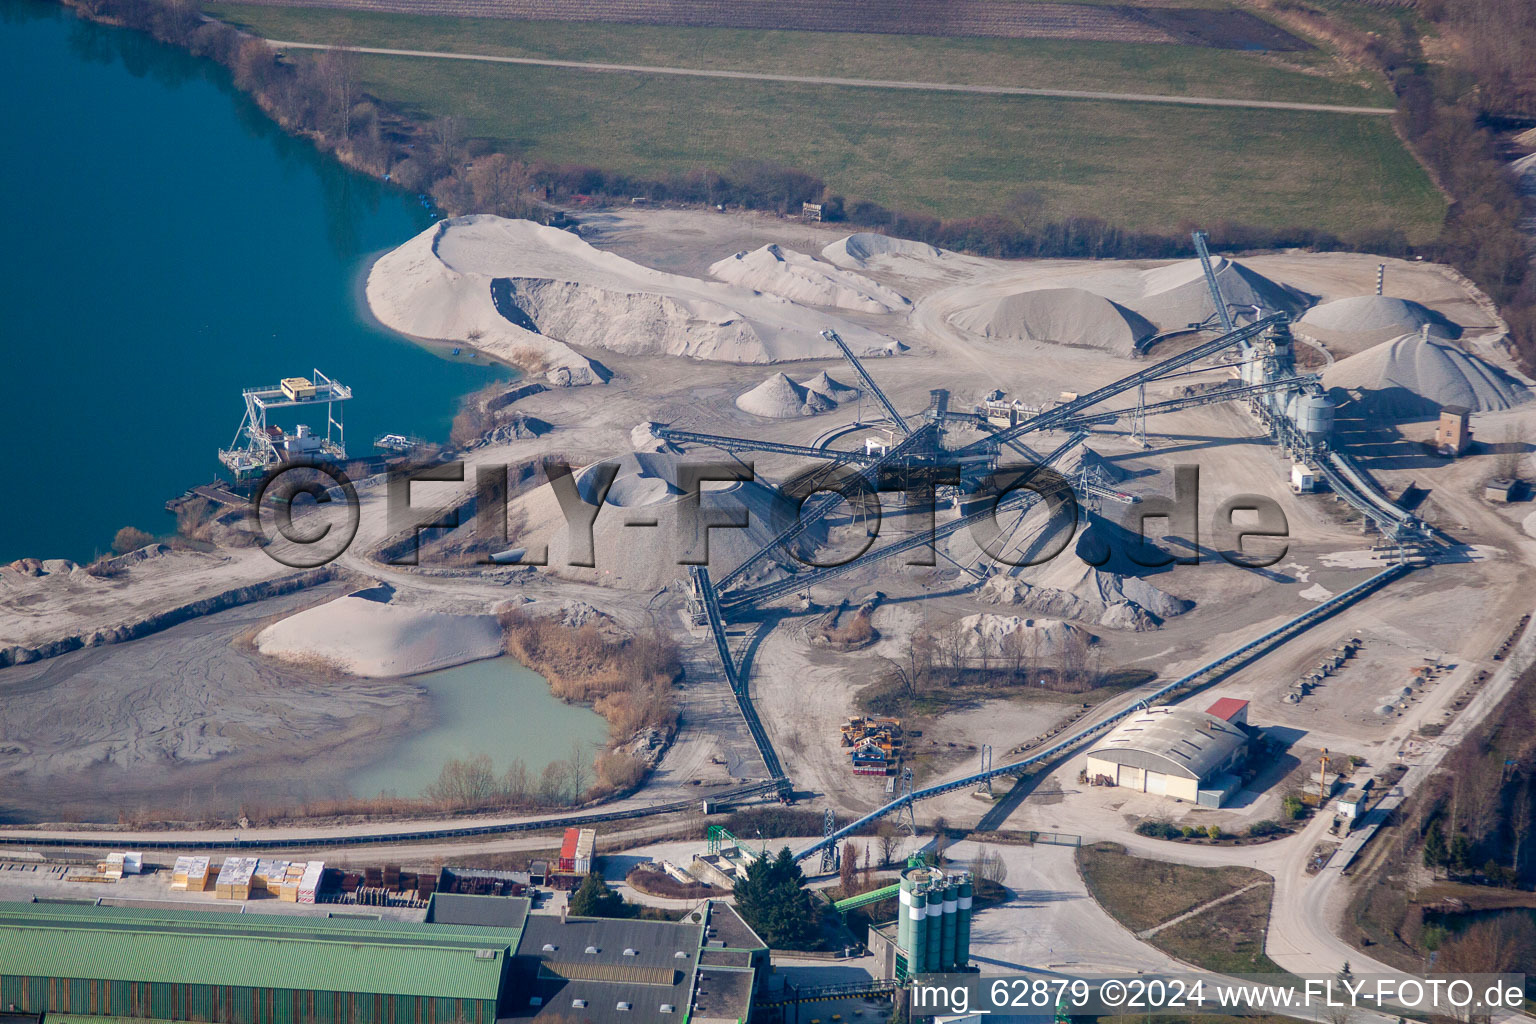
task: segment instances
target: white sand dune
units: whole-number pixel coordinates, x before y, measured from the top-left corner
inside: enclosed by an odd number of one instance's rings
[[[1324,384],[1330,388],[1357,394],[1368,416],[1391,420],[1417,419],[1435,416],[1443,406],[1462,406],[1474,412],[1502,411],[1530,400],[1530,390],[1516,378],[1447,341],[1415,333],[1391,340],[1337,362],[1324,373]]]
[[[814,415],[835,408],[837,403],[833,398],[795,382],[782,373],[775,373],[753,388],[737,397],[736,406],[749,413],[769,418],[785,418]]]
[[[952,314],[949,319],[956,326],[982,337],[1001,341],[1051,343],[1101,349],[1128,356],[1134,354],[1137,344],[1155,333],[1157,329],[1142,316],[1115,302],[1080,288],[1043,288],[1016,292]]]
[[[373,678],[414,675],[502,654],[502,633],[495,616],[447,613],[349,595],[299,612],[264,629],[255,640],[260,653],[298,663],[322,662],[354,675]]]
[[[575,347],[635,355],[671,355],[739,363],[761,363],[836,356],[836,349],[819,334],[830,326],[860,355],[894,354],[901,348],[892,338],[774,295],[658,271],[595,248],[573,233],[528,221],[478,215],[442,221],[381,258],[368,276],[367,295],[371,309],[384,325],[416,337],[461,341],[511,362],[569,368],[575,384],[602,379],[601,369],[575,351]]]
[[[899,293],[855,272],[820,261],[809,255],[770,244],[755,250],[739,252],[712,265],[709,272],[716,278],[743,287],[783,297],[803,304],[833,307],[871,313],[884,313],[907,309],[911,303]]]

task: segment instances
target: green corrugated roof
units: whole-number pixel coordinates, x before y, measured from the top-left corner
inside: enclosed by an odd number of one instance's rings
[[[504,959],[518,941],[518,931],[510,929],[315,918],[269,914],[204,914],[199,912],[42,904],[0,904],[0,974],[344,991],[491,1000],[498,997]],[[477,959],[476,952],[487,949],[496,951],[493,959]]]

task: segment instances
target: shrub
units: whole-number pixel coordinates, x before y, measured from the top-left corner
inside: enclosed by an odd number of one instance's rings
[[[125,526],[117,531],[112,542],[112,550],[119,555],[134,551],[154,542],[154,537],[145,531],[129,526]]]
[[[1246,831],[1249,838],[1258,838],[1273,835],[1285,830],[1275,821],[1266,819],[1252,823]]]

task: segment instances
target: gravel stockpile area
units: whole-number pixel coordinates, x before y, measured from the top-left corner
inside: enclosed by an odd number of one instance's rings
[[[884,313],[903,310],[911,304],[899,293],[855,272],[820,261],[808,255],[770,244],[756,250],[739,252],[710,266],[711,274],[722,281],[811,305],[833,307],[871,313]]]
[[[951,316],[950,322],[971,333],[999,341],[1054,343],[1101,349],[1127,356],[1134,354],[1137,344],[1155,333],[1155,327],[1142,316],[1110,300],[1080,288],[1046,288],[1020,292],[987,302]]]
[[[691,515],[678,467],[695,456],[658,453],[632,453],[587,467],[576,476],[578,491],[587,504],[597,503],[599,467],[617,465],[617,472],[592,525],[591,567],[572,565],[573,556],[585,554],[572,546],[572,531],[552,487],[547,484],[516,500],[513,515],[524,525],[512,539],[517,548],[534,553],[547,546],[548,568],[540,571],[562,578],[613,587],[654,592],[686,578],[688,571],[684,558],[691,548],[708,544],[708,568],[718,578],[767,545],[787,523],[787,510],[768,481],[703,483],[700,501],[703,516]],[[701,530],[711,508],[724,509],[737,516],[744,507],[748,517],[747,527]],[[806,555],[828,539],[824,522],[807,529],[795,543],[797,550]],[[774,555],[764,567],[771,572],[774,559],[789,556]]]
[[[1445,338],[1455,338],[1461,334],[1461,328],[1443,316],[1416,302],[1388,296],[1366,295],[1345,298],[1323,303],[1306,312],[1297,322],[1296,331],[1319,341],[1352,344],[1376,344],[1429,328],[1432,333]]]
[[[901,348],[894,339],[831,314],[748,289],[656,270],[595,248],[574,233],[523,220],[477,215],[442,221],[379,259],[369,274],[367,293],[370,308],[386,326],[415,337],[468,343],[494,357],[521,366],[567,369],[576,384],[605,378],[602,368],[575,351],[573,346],[635,356],[663,355],[741,363],[763,363],[838,355],[819,332],[831,326],[860,355],[892,354]]]
[[[814,415],[836,408],[836,402],[830,398],[793,381],[782,373],[775,373],[757,386],[739,396],[735,403],[742,411],[769,418],[783,418]]]
[[[1463,406],[1477,413],[1508,409],[1530,399],[1528,387],[1505,372],[1441,339],[1414,334],[1389,341],[1337,363],[1323,375],[1327,387],[1356,395],[1370,416],[1387,419],[1411,419],[1435,416],[1444,406]]]
[[[1141,273],[1141,296],[1125,303],[1165,329],[1173,329],[1212,318],[1216,311],[1199,260],[1187,260]],[[1266,313],[1280,311],[1297,314],[1309,304],[1307,297],[1237,262],[1216,256],[1212,261],[1216,279],[1228,306],[1243,307],[1259,306]]]

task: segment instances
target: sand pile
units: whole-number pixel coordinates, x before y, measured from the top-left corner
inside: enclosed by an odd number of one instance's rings
[[[860,274],[820,261],[809,255],[770,244],[756,250],[739,252],[712,265],[709,272],[716,278],[743,287],[780,296],[803,304],[834,307],[872,313],[884,313],[905,309],[911,304],[904,296]]]
[[[954,325],[974,334],[1001,341],[1054,343],[1101,349],[1128,356],[1134,354],[1138,343],[1156,333],[1155,327],[1140,315],[1110,300],[1081,288],[1045,288],[1016,292],[952,314],[949,319]]]
[[[962,655],[969,660],[994,659],[1018,652],[1031,661],[1055,657],[1074,643],[1086,646],[1097,642],[1097,637],[1080,627],[1055,619],[1040,619],[984,613],[967,616],[957,621],[951,631],[960,638]]]
[[[1372,345],[1429,328],[1431,333],[1446,338],[1454,338],[1460,335],[1460,328],[1436,312],[1416,302],[1387,296],[1368,295],[1345,298],[1323,303],[1311,309],[1297,321],[1296,332],[1325,343]]]
[[[751,414],[771,418],[786,418],[815,415],[835,408],[837,403],[834,399],[795,382],[782,373],[775,373],[760,384],[736,398],[737,407]]]
[[[901,260],[934,261],[955,255],[928,244],[872,232],[862,232],[852,234],[829,244],[822,251],[823,258],[841,267],[861,267],[885,260]]]
[[[637,355],[668,355],[746,363],[829,357],[839,354],[819,333],[830,325],[859,355],[889,355],[901,349],[892,338],[776,296],[655,270],[594,247],[573,233],[526,221],[480,215],[441,221],[380,259],[369,274],[367,294],[371,309],[386,326],[416,337],[460,341],[511,362],[565,370],[558,383],[589,383],[603,378],[602,369],[576,352],[573,346]]]
[[[1092,622],[1110,628],[1139,631],[1156,628],[1166,619],[1185,613],[1195,606],[1192,602],[1172,596],[1139,578],[1123,576],[1092,568],[1064,554],[1057,561],[1070,564],[1055,572],[1048,572],[1049,582],[1029,583],[1011,576],[993,576],[980,590],[977,599],[985,603],[1018,607],[1035,615]],[[1080,573],[1078,582],[1069,588],[1049,585]]]
[[[1442,339],[1415,334],[1400,337],[1339,361],[1324,373],[1325,386],[1355,395],[1366,415],[1379,419],[1400,420],[1435,416],[1444,406],[1461,406],[1477,412],[1505,410],[1528,400],[1531,394],[1525,385],[1506,373]]]
[[[681,453],[682,449],[675,445],[659,437],[655,433],[658,424],[653,421],[647,421],[634,427],[631,432],[630,437],[632,448],[638,452],[676,454]]]
[[[592,567],[569,565],[575,546],[552,486],[546,485],[514,500],[514,507],[530,526],[514,540],[526,553],[547,546],[548,572],[564,578],[635,590],[655,591],[687,576],[689,568],[680,562],[689,548],[702,542],[685,511],[679,466],[695,459],[660,453],[637,452],[588,467],[576,474],[577,491],[588,504],[594,504],[600,491],[598,466],[616,466],[618,470],[592,525]],[[708,568],[719,579],[778,534],[778,513],[787,525],[793,514],[767,482],[705,482],[699,502],[705,516],[715,509],[749,517],[747,528],[715,528],[708,531]],[[827,539],[825,524],[817,524],[797,541],[797,550],[806,555]]]
[[[800,382],[800,386],[837,404],[858,398],[859,390],[831,377],[824,371],[814,377]]]
[[[1175,329],[1213,317],[1217,313],[1199,261],[1193,258],[1139,274],[1140,297],[1126,304],[1164,329]],[[1295,314],[1308,305],[1308,297],[1255,271],[1243,264],[1221,257],[1214,257],[1213,268],[1224,299],[1237,315],[1249,313],[1244,307],[1260,306],[1264,315],[1280,311]]]
[[[395,604],[353,594],[296,613],[264,629],[256,638],[257,649],[263,654],[298,664],[326,664],[354,675],[373,678],[413,675],[502,654],[502,633],[495,616],[454,614]]]

